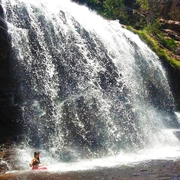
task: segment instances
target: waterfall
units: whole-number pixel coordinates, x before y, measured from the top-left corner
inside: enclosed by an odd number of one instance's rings
[[[16,120],[22,122],[22,132],[26,146],[44,149],[61,161],[72,161],[77,159],[90,158],[96,158],[115,155],[121,152],[135,152],[141,149],[164,146],[166,145],[173,146],[179,143],[178,139],[172,133],[166,132],[166,129],[178,128],[178,123],[174,111],[174,102],[165,72],[157,56],[140,40],[138,36],[121,27],[118,21],[109,21],[104,19],[84,6],[80,6],[68,0],[58,2],[51,0],[36,0],[32,1],[24,0],[3,0],[2,4],[5,12],[5,16],[8,26],[8,31],[11,37],[12,45],[12,71],[17,87],[17,94],[16,103],[22,110],[22,115]]]

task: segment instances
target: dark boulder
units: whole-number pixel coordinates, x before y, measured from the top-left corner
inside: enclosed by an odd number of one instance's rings
[[[1,143],[10,139],[15,140],[17,136],[17,133],[19,133],[18,126],[19,126],[16,121],[17,109],[14,102],[15,96],[15,88],[12,75],[11,58],[11,40],[8,34],[7,24],[6,23],[4,19],[4,15],[2,6],[0,4],[0,138],[0,143]]]

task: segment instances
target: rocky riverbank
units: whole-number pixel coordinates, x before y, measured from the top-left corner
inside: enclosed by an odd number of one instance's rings
[[[100,165],[94,169],[81,171],[74,171],[64,172],[60,170],[56,172],[54,171],[33,171],[29,169],[23,170],[18,166],[17,158],[17,153],[16,148],[11,145],[5,144],[0,147],[0,180],[16,180],[14,179],[33,180],[35,179],[42,180],[93,180],[97,179],[102,180],[153,180],[180,180],[180,158],[173,158],[175,159],[170,158],[166,160],[160,160],[162,159],[154,160],[148,160],[137,163],[133,163],[121,165],[113,167],[103,167]],[[62,169],[59,166],[58,169]]]
[[[180,161],[179,159],[177,160],[154,160],[146,162],[142,162],[139,164],[133,164],[126,166],[122,166],[110,168],[102,168],[85,171],[71,172],[53,172],[43,171],[39,172],[29,171],[20,171],[13,173],[4,174],[0,175],[0,179],[6,180],[11,179],[21,179],[32,180],[36,179],[41,180],[50,180],[48,179],[55,180],[93,180],[97,179],[102,180],[156,180],[179,180],[180,178]]]
[[[33,171],[29,169],[22,169],[18,166],[19,162],[17,162],[17,149],[11,145],[5,144],[0,146],[0,180],[21,180],[19,179],[28,180],[32,180],[36,179],[41,180],[93,180],[97,179],[102,180],[153,180],[180,180],[180,158],[170,158],[166,160],[159,159],[155,160],[150,160],[142,161],[138,163],[133,163],[121,165],[113,167],[102,167],[102,164],[97,164],[95,169],[80,171],[73,171],[63,172],[60,167],[58,167],[59,171]],[[56,165],[59,166],[61,165]]]

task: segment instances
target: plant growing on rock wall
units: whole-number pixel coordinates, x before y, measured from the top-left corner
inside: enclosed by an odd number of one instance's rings
[[[122,1],[123,0],[112,0],[114,1],[110,0],[106,0],[103,2],[104,14],[106,17],[110,17],[114,19],[119,17],[121,16],[121,12],[123,9],[124,5]]]
[[[150,24],[154,23],[159,16],[160,12],[160,8],[162,5],[166,0],[137,0],[137,4],[139,5],[139,9],[141,12],[142,13],[146,16],[146,22],[148,23],[152,23]]]

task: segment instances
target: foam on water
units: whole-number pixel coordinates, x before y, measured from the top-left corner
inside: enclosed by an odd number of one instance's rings
[[[58,171],[62,172],[73,171],[78,171],[95,169],[109,167],[124,166],[124,165],[128,166],[132,166],[135,164],[151,160],[165,159],[163,160],[170,159],[175,159],[180,157],[180,149],[176,151],[170,147],[166,147],[168,148],[157,149],[153,151],[141,151],[137,154],[125,154],[123,153],[116,156],[108,157],[105,158],[88,160],[74,163],[60,163],[52,165],[47,166],[49,171]]]
[[[180,112],[175,112],[176,115],[179,122],[180,124]]]
[[[147,162],[153,160],[175,160],[180,158],[180,149],[178,145],[176,147],[168,146],[160,147],[153,149],[146,150],[148,149],[141,150],[135,153],[126,153],[122,152],[115,156],[111,156],[97,159],[86,159],[75,162],[69,162],[67,163],[59,162],[52,157],[51,157],[49,153],[43,150],[40,150],[41,154],[40,153],[41,166],[43,166],[47,167],[47,171],[52,172],[61,172],[82,171],[91,170],[95,169],[104,168],[127,166],[133,166],[140,163],[145,162]],[[34,149],[25,148],[23,149],[16,149],[17,156],[16,157],[15,161],[17,162],[18,168],[22,170],[11,170],[6,173],[20,173],[29,172],[30,169],[29,164],[30,160],[31,160]]]

